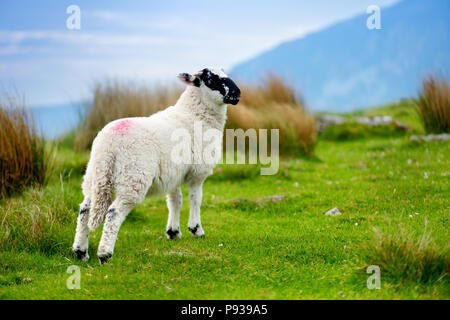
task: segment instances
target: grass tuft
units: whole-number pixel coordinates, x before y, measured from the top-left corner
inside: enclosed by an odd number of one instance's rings
[[[375,229],[376,233],[375,240],[366,249],[369,264],[377,265],[381,268],[382,276],[386,276],[390,279],[401,283],[408,282],[430,283],[438,281],[448,281],[448,275],[450,271],[450,258],[448,246],[444,249],[437,247],[430,234],[427,230],[427,220],[425,220],[425,226],[423,234],[419,239],[415,240],[401,227],[398,232],[389,234],[381,232]]]
[[[0,199],[8,197],[23,190],[23,188],[34,184],[45,184],[51,164],[50,150],[47,150],[45,140],[39,136],[32,118],[25,108],[24,99],[10,96],[2,102],[0,102],[0,166]]]
[[[422,91],[417,102],[416,107],[422,121],[424,128],[427,133],[450,133],[450,83],[443,79],[437,79],[430,75],[428,78],[424,79]]]
[[[78,205],[81,201],[80,195],[67,188],[67,184],[70,179],[70,174],[61,173],[58,179],[53,179],[52,184],[43,189],[31,188],[25,191],[22,195],[8,199],[8,201],[0,204],[3,210],[0,210],[0,251],[9,250],[21,250],[29,252],[39,252],[49,255],[57,253],[66,252],[70,246],[76,221],[76,216]]]

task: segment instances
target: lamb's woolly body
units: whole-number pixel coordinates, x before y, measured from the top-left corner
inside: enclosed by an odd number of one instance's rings
[[[103,221],[108,208],[111,204],[111,195],[114,190],[117,197],[126,199],[133,203],[138,203],[142,201],[147,192],[152,195],[162,193],[170,193],[183,183],[193,183],[203,180],[212,173],[213,169],[217,163],[211,164],[204,163],[196,164],[177,164],[171,160],[171,150],[177,142],[171,142],[171,134],[180,127],[186,129],[194,137],[194,125],[195,121],[202,121],[202,127],[205,131],[212,128],[223,132],[226,119],[226,105],[218,107],[214,102],[203,100],[199,89],[194,87],[188,87],[176,104],[149,117],[144,117],[121,119],[111,122],[101,130],[94,141],[90,159],[82,187],[84,196],[92,200],[88,226],[91,231],[97,228]],[[193,155],[194,159],[201,158],[202,150],[196,150],[193,144]]]
[[[186,162],[173,161],[172,152],[181,142],[172,140],[173,131],[181,129],[191,138],[195,138],[199,122],[204,133],[213,129],[222,135],[226,119],[227,103],[237,104],[240,98],[240,89],[222,72],[206,69],[196,76],[185,73],[179,75],[180,79],[188,85],[176,104],[149,117],[119,119],[108,124],[99,133],[93,143],[91,155],[82,184],[83,193],[85,197],[80,209],[73,249],[80,259],[88,260],[88,234],[105,221],[97,253],[101,262],[105,262],[112,255],[120,226],[134,206],[142,201],[147,193],[153,194],[166,193],[169,212],[166,234],[168,238],[172,239],[181,237],[179,222],[182,199],[181,186],[184,182],[188,185],[190,205],[188,228],[194,237],[203,236],[204,232],[201,225],[200,212],[203,182],[212,172],[220,157],[215,157],[216,163],[209,158],[204,162],[202,144],[191,143],[190,149],[184,149],[194,161]],[[223,139],[216,136],[208,145],[209,150],[220,152]]]

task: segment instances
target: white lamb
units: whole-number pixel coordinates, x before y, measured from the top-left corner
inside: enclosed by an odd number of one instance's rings
[[[104,227],[97,254],[101,263],[105,263],[112,255],[120,226],[134,206],[143,201],[147,193],[151,194],[166,193],[169,212],[166,234],[169,239],[181,238],[179,220],[182,201],[181,185],[186,183],[189,189],[190,209],[188,228],[194,237],[204,236],[200,216],[200,207],[202,199],[202,183],[211,174],[217,162],[196,161],[190,164],[174,162],[170,153],[175,145],[170,136],[177,129],[183,128],[193,136],[194,124],[201,122],[204,131],[211,129],[220,130],[222,136],[226,120],[227,104],[237,104],[240,98],[240,91],[236,84],[223,72],[209,67],[194,75],[184,73],[177,76],[188,86],[175,105],[148,117],[125,118],[114,121],[105,126],[98,134],[93,143],[91,155],[82,184],[84,199],[80,206],[73,250],[81,260],[88,261],[88,240],[89,232],[94,230],[104,221]],[[202,159],[202,151],[194,143],[190,150],[193,159]]]

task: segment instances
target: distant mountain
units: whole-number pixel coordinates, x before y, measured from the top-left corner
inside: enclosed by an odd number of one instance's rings
[[[230,74],[238,80],[251,83],[260,82],[262,78],[270,72],[275,72],[289,80],[303,94],[310,109],[325,111],[347,111],[391,102],[401,98],[416,95],[420,87],[422,76],[433,73],[450,77],[450,0],[405,0],[395,5],[381,9],[381,30],[369,30],[366,25],[366,20],[370,16],[365,14],[296,40],[284,43],[254,58],[235,66]]]

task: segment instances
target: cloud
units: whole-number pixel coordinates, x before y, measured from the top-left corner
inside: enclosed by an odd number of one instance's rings
[[[14,44],[18,45],[28,40],[32,40],[51,41],[57,43],[63,44],[86,45],[103,46],[144,45],[153,44],[173,43],[180,40],[162,36],[142,34],[116,34],[101,32],[65,31],[8,31],[2,30],[0,33],[0,43]]]
[[[91,15],[92,17],[101,19],[107,21],[113,21],[115,22],[123,19],[123,15],[119,14],[120,13],[104,10],[95,10],[91,11],[88,11],[88,15]]]
[[[116,26],[119,26],[128,30],[142,31],[147,30],[145,31],[177,30],[184,26],[188,25],[189,21],[180,17],[160,15],[158,16],[151,16],[140,14],[135,12],[129,13],[121,13],[105,10],[93,10],[82,13],[89,18],[99,19],[108,23],[112,23]]]

